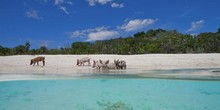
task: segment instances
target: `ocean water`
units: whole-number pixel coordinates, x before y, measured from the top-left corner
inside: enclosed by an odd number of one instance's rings
[[[159,79],[145,78],[86,78],[81,79],[55,80],[35,80],[13,81],[8,81],[0,82],[0,110],[220,110],[220,81],[190,80]]]

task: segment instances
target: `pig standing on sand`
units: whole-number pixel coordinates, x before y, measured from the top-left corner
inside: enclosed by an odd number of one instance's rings
[[[30,65],[34,64],[32,65],[34,66],[36,62],[38,67],[39,65],[38,61],[39,62],[42,61],[43,62],[43,66],[45,66],[45,57],[37,57],[33,59],[31,59]]]
[[[85,57],[81,59],[77,59],[77,64],[75,65],[79,66],[83,65],[84,67],[84,63],[87,62],[88,62],[88,65],[90,65],[90,59],[92,58],[86,57]]]

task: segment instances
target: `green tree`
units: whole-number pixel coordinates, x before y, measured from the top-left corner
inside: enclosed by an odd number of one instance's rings
[[[11,53],[11,49],[9,48],[4,47],[0,45],[0,54],[1,56],[10,55]]]
[[[145,37],[145,32],[139,32],[135,34],[134,33],[134,38],[140,38]]]
[[[12,53],[15,55],[21,55],[26,54],[27,51],[25,46],[23,45],[18,45],[20,46],[16,46],[16,47],[12,49]]]
[[[72,43],[72,47],[71,45],[72,49],[72,53],[77,54],[88,54],[89,52],[90,47],[90,43],[88,42],[76,42]]]
[[[41,54],[48,54],[48,50],[46,46],[42,46],[38,49],[38,53]]]
[[[30,47],[31,46],[29,42],[26,42],[25,45],[27,51],[29,51]]]

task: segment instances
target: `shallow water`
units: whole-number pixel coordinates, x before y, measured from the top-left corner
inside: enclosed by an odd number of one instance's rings
[[[220,110],[220,81],[184,80],[163,79],[135,78],[103,78],[99,77],[97,78],[88,78],[65,80],[37,80],[15,81],[10,81],[0,82],[0,110],[178,110]]]
[[[148,78],[175,79],[194,80],[219,80],[220,82],[220,68],[188,68],[176,69],[156,70],[148,70],[133,68],[129,68],[125,70],[100,70],[96,69],[88,70],[91,72],[86,73],[82,72],[76,73],[67,73],[69,74],[61,73],[0,73],[0,82],[2,81],[21,80],[29,80],[31,79],[36,80],[41,79],[39,80],[46,79],[79,79],[84,78],[82,79],[89,78],[87,79],[96,78],[144,78]]]

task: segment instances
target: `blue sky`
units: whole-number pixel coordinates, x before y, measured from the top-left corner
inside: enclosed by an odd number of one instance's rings
[[[14,47],[18,45],[23,44],[28,41],[31,43],[31,48],[38,48],[41,46],[46,46],[49,48],[69,47],[73,42],[80,41],[90,41],[110,39],[122,36],[131,36],[137,32],[160,28],[168,30],[172,30],[175,29],[181,33],[196,34],[203,32],[216,32],[218,28],[220,28],[220,0],[0,0],[0,45],[7,47]]]

